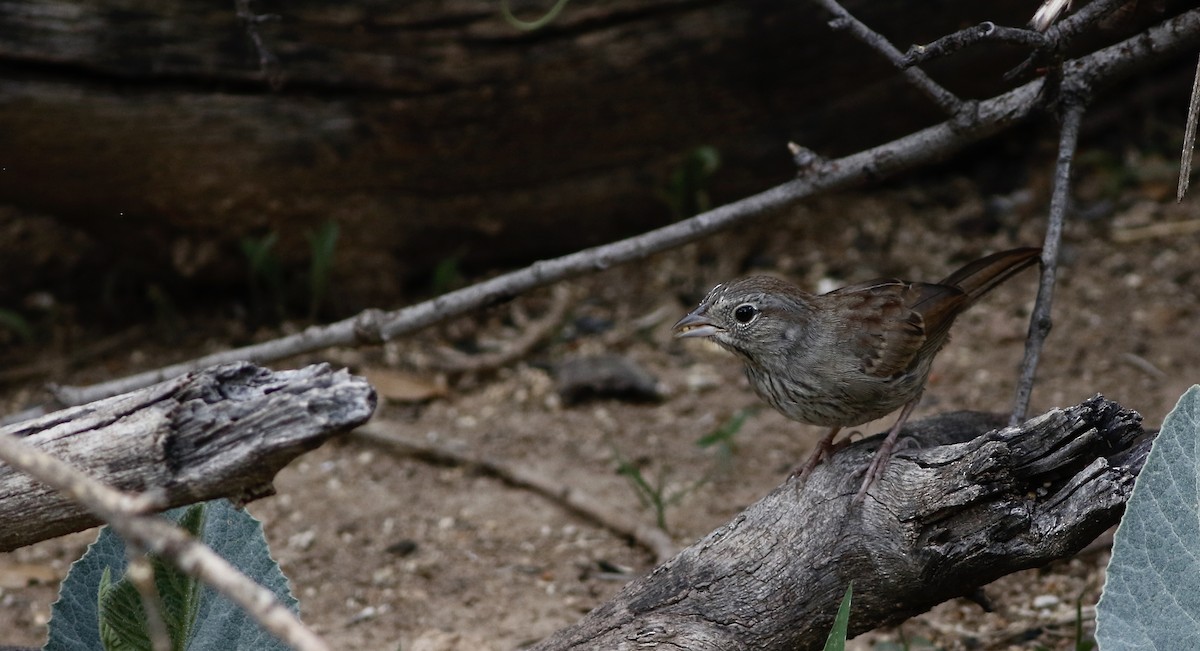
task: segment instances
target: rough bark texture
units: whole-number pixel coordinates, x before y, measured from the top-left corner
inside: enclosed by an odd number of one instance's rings
[[[612,239],[672,219],[658,195],[685,152],[704,144],[717,148],[724,162],[710,194],[717,203],[735,199],[784,181],[795,171],[785,145],[791,139],[828,156],[847,153],[946,118],[901,80],[877,53],[827,25],[825,13],[803,1],[622,0],[572,4],[544,30],[524,34],[502,22],[495,0],[460,0],[389,3],[253,2],[252,10],[282,16],[258,27],[267,48],[278,58],[285,85],[274,93],[262,82],[255,50],[229,4],[116,0],[109,2],[14,0],[0,14],[0,196],[19,211],[0,211],[0,270],[7,278],[0,300],[73,275],[80,265],[106,270],[95,282],[144,298],[138,279],[150,277],[167,291],[191,278],[231,285],[244,283],[245,266],[236,240],[277,231],[281,257],[299,266],[308,254],[304,232],[327,218],[343,224],[340,251],[354,256],[338,277],[341,298],[394,296],[402,279],[430,273],[436,263],[459,253],[470,267],[528,261]],[[1030,7],[1013,3],[848,2],[847,7],[904,48],[985,19],[1013,25],[1027,21]],[[929,65],[931,71],[964,97],[984,98],[1004,89],[999,74],[1025,54],[1016,47],[987,45]],[[65,242],[59,255],[31,261],[29,242],[40,238]],[[1131,19],[1103,38],[1111,41],[1142,24]],[[545,10],[544,3],[517,3],[524,18]],[[29,215],[48,215],[53,221],[29,222]],[[1141,22],[1163,18],[1154,9]]]
[[[851,634],[898,622],[953,597],[964,595],[1000,576],[1071,555],[1118,521],[1149,447],[1149,440],[1135,441],[1141,434],[1140,416],[1098,396],[1075,407],[1051,411],[1018,427],[987,431],[1005,419],[966,411],[911,424],[905,431],[921,445],[899,452],[861,506],[850,506],[864,468],[880,437],[852,444],[816,470],[802,489],[793,478],[728,523],[627,588],[579,622],[533,647],[539,651],[652,648],[765,651],[821,648],[848,582],[854,582]]]
[[[50,414],[39,419],[0,430],[0,435],[16,435],[112,486],[127,491],[155,491],[172,507],[219,497],[250,498],[269,495],[270,483],[278,470],[300,454],[368,420],[375,408],[375,392],[365,380],[322,364],[291,371],[273,372],[245,362],[215,367],[130,393]],[[99,524],[98,518],[56,492],[0,462],[0,552]]]

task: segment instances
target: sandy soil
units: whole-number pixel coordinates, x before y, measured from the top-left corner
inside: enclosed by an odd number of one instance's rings
[[[981,253],[1041,242],[1045,196],[1014,196],[1016,208],[1005,209],[964,180],[942,179],[934,192],[908,187],[818,199],[753,227],[572,283],[580,295],[563,330],[524,360],[492,373],[450,379],[447,395],[417,404],[385,400],[376,416],[383,427],[541,473],[648,523],[655,520],[617,469],[617,453],[679,499],[665,511],[669,533],[680,546],[703,536],[782,481],[820,433],[764,408],[745,422],[728,457],[695,442],[744,407],[758,404],[734,359],[706,343],[672,341],[668,328],[712,284],[749,271],[777,273],[807,287],[824,289],[881,275],[934,280]],[[251,504],[302,604],[303,616],[338,649],[511,650],[574,621],[652,565],[647,552],[535,495],[463,468],[432,465],[360,441],[342,440],[305,455],[278,475],[276,496]],[[1127,188],[1106,212],[1102,192],[1082,190],[1081,214],[1067,226],[1051,336],[1034,397],[1033,414],[1102,394],[1140,412],[1155,427],[1197,375],[1200,349],[1194,342],[1200,280],[1195,257],[1197,234],[1158,238],[1138,229],[1152,223],[1196,219],[1200,199],[1177,206],[1149,187]],[[896,629],[869,633],[855,641],[859,650],[903,636],[917,649],[922,638],[943,649],[1074,648],[1075,601],[1095,605],[1108,552],[1102,546],[1070,560],[1007,577],[986,588],[996,610],[989,614],[965,600],[950,601]],[[1031,271],[1008,283],[959,320],[916,416],[957,409],[1006,411],[1010,406],[1036,281]],[[82,533],[0,555],[0,644],[40,645],[57,582],[94,534]],[[437,375],[414,363],[434,344],[467,338],[485,349],[519,335],[511,315],[516,308],[536,317],[549,300],[542,291],[489,312],[377,350],[338,350],[278,367],[325,359],[357,370],[400,368],[431,384]],[[566,406],[556,393],[551,369],[564,358],[598,352],[624,354],[658,377],[667,397],[658,404],[600,400]],[[193,353],[148,345],[88,368],[40,380],[82,383],[155,365]],[[30,395],[26,387],[9,390],[9,405]],[[889,420],[861,428],[878,432]]]

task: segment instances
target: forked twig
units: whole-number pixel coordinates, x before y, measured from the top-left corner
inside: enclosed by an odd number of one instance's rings
[[[985,41],[997,41],[1029,46],[1035,48],[1044,47],[1047,42],[1046,36],[1038,32],[1020,28],[1000,26],[988,21],[979,24],[939,38],[927,44],[910,46],[901,63],[905,66],[911,66],[947,56]]]
[[[1044,45],[1033,52],[1019,65],[1004,75],[1005,81],[1019,78],[1031,69],[1048,54],[1054,52],[1062,52],[1076,37],[1092,27],[1096,23],[1126,4],[1130,0],[1093,0],[1070,17],[1050,27],[1044,34],[1046,40]]]
[[[1108,15],[1119,8],[1129,0],[1094,0],[1066,19],[1053,25],[1044,33],[1031,29],[1000,26],[988,21],[939,38],[929,44],[912,46],[904,56],[903,65],[916,65],[953,54],[958,51],[986,41],[997,41],[1029,46],[1035,49],[1024,61],[1004,76],[1005,80],[1012,80],[1024,74],[1051,52],[1062,50],[1077,36]]]
[[[947,115],[956,116],[962,112],[963,103],[959,98],[936,82],[923,71],[906,63],[906,57],[880,34],[874,31],[851,14],[835,0],[814,0],[814,2],[834,15],[834,19],[830,22],[831,28],[847,30],[861,41],[879,52],[898,69],[906,80],[938,105]]]

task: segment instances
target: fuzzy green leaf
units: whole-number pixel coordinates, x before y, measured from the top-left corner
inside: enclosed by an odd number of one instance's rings
[[[88,651],[140,649],[132,632],[126,618],[136,619],[144,632],[144,616],[139,595],[124,578],[113,583],[112,576],[124,576],[127,562],[125,546],[120,538],[106,526],[81,559],[75,563],[61,587],[58,600],[53,605],[46,651]],[[261,629],[244,611],[221,595],[154,560],[155,578],[165,619],[172,638],[172,649],[194,651],[217,649],[224,651],[287,651],[288,647]],[[270,590],[294,613],[299,608],[277,563],[271,558],[260,522],[224,499],[169,512],[165,515],[193,533],[227,561]]]
[[[126,578],[112,583],[111,576],[111,569],[105,567],[98,592],[99,632],[105,651],[153,651],[147,630],[143,607],[137,590]]]
[[[1164,651],[1195,648],[1200,636],[1200,528],[1198,509],[1200,502],[1200,386],[1194,386],[1186,392],[1166,418],[1138,478],[1115,537],[1103,595],[1097,607],[1097,641],[1101,649],[1119,649],[1125,651],[1152,650]]]

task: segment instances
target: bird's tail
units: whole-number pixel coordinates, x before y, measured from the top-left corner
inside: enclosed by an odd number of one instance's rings
[[[1042,249],[1034,247],[1025,247],[999,252],[969,263],[943,280],[939,284],[955,286],[967,294],[970,303],[974,302],[1010,277],[1039,261]]]

